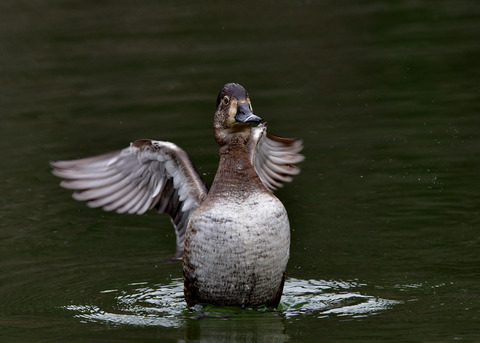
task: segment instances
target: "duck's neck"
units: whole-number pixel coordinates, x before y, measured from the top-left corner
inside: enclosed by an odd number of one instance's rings
[[[254,189],[259,186],[264,187],[250,161],[246,152],[246,146],[245,142],[235,142],[237,143],[222,145],[220,148],[220,160],[218,169],[214,180],[209,192],[209,194],[240,192],[246,192],[250,189]]]

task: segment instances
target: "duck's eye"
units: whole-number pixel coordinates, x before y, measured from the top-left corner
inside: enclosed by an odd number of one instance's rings
[[[223,99],[223,103],[226,105],[228,105],[230,100],[229,100],[228,96],[224,96]]]

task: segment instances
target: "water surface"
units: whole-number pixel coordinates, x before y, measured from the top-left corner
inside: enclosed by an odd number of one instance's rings
[[[237,3],[181,2],[38,1],[30,3],[6,0],[0,6],[0,140],[1,148],[0,201],[0,337],[2,342],[127,341],[317,341],[480,341],[480,243],[479,224],[480,120],[480,7],[475,1],[331,2],[253,2]],[[169,219],[151,212],[142,216],[118,215],[95,210],[73,200],[50,173],[48,160],[80,158],[126,147],[133,139],[148,138],[173,141],[186,150],[209,185],[218,164],[218,151],[211,132],[216,95],[225,82],[238,81],[249,90],[255,112],[267,121],[274,134],[304,138],[306,160],[298,177],[276,193],[288,210],[293,233],[287,283],[280,310],[187,308],[181,299],[181,265],[167,262],[174,252],[175,239]]]

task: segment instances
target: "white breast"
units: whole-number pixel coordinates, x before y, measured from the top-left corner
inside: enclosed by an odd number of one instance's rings
[[[190,273],[189,277],[195,280],[199,295],[205,302],[227,304],[260,304],[270,301],[275,297],[282,281],[289,256],[290,232],[287,214],[283,205],[276,197],[264,191],[251,193],[247,198],[231,194],[227,197],[217,197],[205,206],[201,206],[192,216],[187,231],[187,242],[184,254],[184,272]]]

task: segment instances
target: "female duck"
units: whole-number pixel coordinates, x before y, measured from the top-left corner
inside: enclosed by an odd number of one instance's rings
[[[231,83],[225,85],[218,96],[214,124],[215,138],[220,147],[220,163],[213,183],[209,192],[185,152],[173,143],[144,139],[135,141],[127,148],[120,151],[80,160],[51,162],[54,174],[65,179],[61,184],[65,188],[77,190],[72,196],[78,200],[86,201],[90,207],[101,207],[105,210],[141,214],[150,209],[169,214],[176,231],[177,243],[176,259],[183,259],[184,290],[187,304],[208,303],[218,305],[262,305],[275,306],[279,303],[282,292],[287,262],[289,257],[290,233],[288,218],[284,206],[271,192],[300,172],[294,164],[304,160],[301,154],[302,142],[296,139],[284,138],[268,134],[264,124],[252,127],[252,123],[263,121],[260,117],[253,114],[248,94],[240,84]]]

